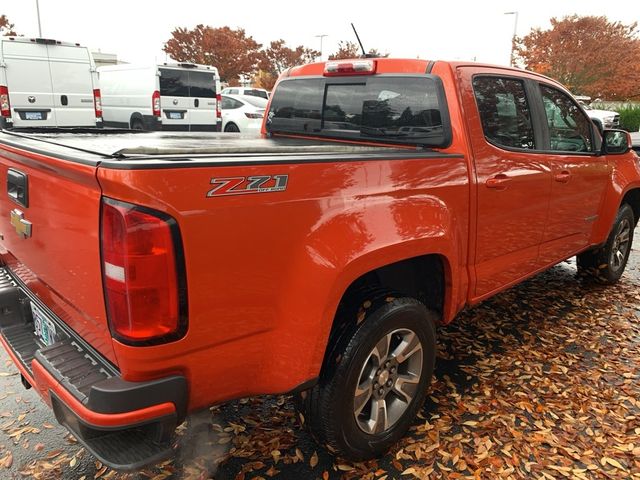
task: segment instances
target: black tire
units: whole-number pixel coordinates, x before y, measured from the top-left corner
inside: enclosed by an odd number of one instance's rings
[[[229,123],[225,126],[224,131],[224,132],[235,133],[240,132],[240,130],[236,124],[232,123]]]
[[[382,455],[406,433],[424,402],[432,376],[435,362],[436,342],[435,325],[437,315],[416,299],[396,296],[392,293],[379,290],[372,296],[364,297],[341,308],[338,315],[352,315],[346,323],[346,327],[337,335],[332,335],[332,345],[329,346],[318,384],[301,395],[299,403],[308,426],[318,441],[326,445],[329,450],[345,458],[357,461],[373,458]],[[381,396],[382,388],[371,388],[369,409],[360,407],[362,412],[356,413],[356,387],[360,388],[363,375],[368,378],[364,382],[386,388],[385,398]],[[413,362],[411,369],[421,368],[419,375],[403,369],[404,363],[396,363],[395,375],[389,363],[394,360],[391,352],[405,352],[415,344],[408,341],[414,342],[418,339],[423,350],[417,353],[415,345],[406,358],[405,362]],[[381,399],[386,402],[383,417],[390,425],[374,423],[373,432],[367,432],[362,425],[372,421],[374,405]],[[374,350],[388,337],[388,356],[387,366],[372,363]],[[404,382],[398,383],[400,377],[405,378],[414,374],[416,379],[408,385],[412,395],[405,393],[404,401],[395,389],[399,386],[402,391]],[[365,375],[370,367],[373,376]],[[375,431],[375,426],[380,426],[381,431]]]
[[[577,256],[577,264],[580,274],[590,277],[603,284],[616,284],[621,277],[625,269],[632,246],[635,223],[633,209],[627,204],[623,204],[617,214],[607,241],[602,247],[582,253]]]
[[[142,120],[138,119],[134,119],[131,123],[131,129],[134,130],[144,130],[144,126]]]

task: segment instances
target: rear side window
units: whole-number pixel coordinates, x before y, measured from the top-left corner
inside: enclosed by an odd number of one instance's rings
[[[189,97],[188,80],[188,72],[183,70],[169,69],[160,69],[160,93],[162,96]]]
[[[591,134],[590,120],[584,114],[573,100],[569,96],[558,90],[544,85],[539,85],[542,97],[548,124],[551,151],[593,152],[593,145]]]
[[[244,91],[244,95],[253,96],[265,99],[269,99],[266,91],[255,89],[245,89]]]
[[[190,71],[188,76],[189,80],[188,83],[191,97],[208,98],[216,98],[216,89],[215,78],[213,74],[208,72]]]
[[[529,149],[535,149],[534,134],[529,106],[523,81],[511,78],[489,77],[474,77],[473,82],[473,88],[484,134],[488,141],[496,145],[510,148]]]
[[[447,106],[440,79],[434,76],[386,76],[296,79],[286,80],[280,82],[274,93],[267,121],[267,128],[273,132],[304,132],[320,135],[361,140],[377,140],[398,143],[422,144],[432,146],[447,146],[450,142],[450,130]]]
[[[226,110],[235,109],[239,108],[243,106],[243,103],[239,101],[232,98],[226,96],[222,96],[221,107],[221,109]]]

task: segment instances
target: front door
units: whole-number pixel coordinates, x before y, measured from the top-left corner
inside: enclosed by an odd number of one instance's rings
[[[487,296],[494,291],[516,282],[536,269],[539,246],[541,242],[548,213],[551,188],[551,172],[549,167],[540,161],[540,154],[535,151],[539,139],[534,130],[534,123],[532,119],[530,90],[523,78],[505,76],[504,71],[491,69],[475,70],[461,68],[462,85],[472,85],[473,89],[464,89],[463,106],[470,132],[470,139],[476,167],[477,217],[475,254],[476,299]]]

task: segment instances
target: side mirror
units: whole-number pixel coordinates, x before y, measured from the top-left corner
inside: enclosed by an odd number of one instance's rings
[[[632,147],[631,137],[628,132],[621,130],[603,130],[602,153],[605,154],[623,154],[628,152]]]

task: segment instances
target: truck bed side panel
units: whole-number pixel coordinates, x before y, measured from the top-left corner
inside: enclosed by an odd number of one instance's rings
[[[106,196],[167,212],[177,220],[183,239],[189,297],[189,331],[184,339],[162,346],[139,348],[113,343],[124,379],[134,380],[181,371],[199,388],[191,388],[190,409],[231,398],[258,393],[287,391],[318,374],[338,301],[350,283],[372,268],[424,254],[438,254],[445,258],[449,285],[461,285],[458,276],[464,277],[467,247],[469,186],[466,159],[461,155],[416,154],[416,158],[320,162],[316,160],[289,164],[276,159],[262,164],[197,166],[203,162],[194,160],[190,166],[138,169],[132,161],[130,170],[100,166],[97,177]],[[220,189],[207,196],[224,178],[288,175],[287,190],[233,195],[219,195]],[[465,296],[467,291],[457,293],[450,289],[451,295]]]

